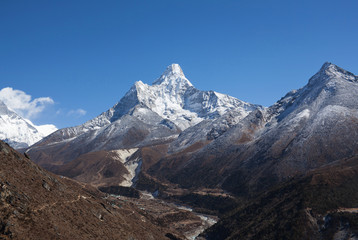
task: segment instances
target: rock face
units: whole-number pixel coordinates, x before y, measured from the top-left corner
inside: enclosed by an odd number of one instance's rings
[[[51,133],[58,129],[53,125],[47,125],[35,126],[32,122],[28,120],[23,118],[10,109],[0,100],[0,139],[6,142],[15,148],[25,148],[35,143]]]
[[[0,239],[7,239],[167,239],[166,234],[177,236],[177,234],[165,228],[152,224],[143,212],[132,204],[122,201],[111,201],[104,199],[105,195],[91,187],[85,186],[67,178],[57,176],[46,171],[0,141]]]

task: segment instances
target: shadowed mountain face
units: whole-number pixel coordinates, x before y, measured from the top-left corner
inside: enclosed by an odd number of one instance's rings
[[[113,202],[103,199],[104,195],[93,188],[80,185],[72,180],[65,178],[61,178],[44,170],[0,141],[0,239],[7,239],[166,239],[165,234],[171,232],[152,224],[149,219],[140,214],[140,210],[128,203],[122,202]]]

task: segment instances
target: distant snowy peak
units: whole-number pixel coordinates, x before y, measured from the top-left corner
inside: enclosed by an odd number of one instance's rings
[[[8,108],[1,100],[0,103],[0,139],[8,143],[15,148],[22,148],[31,145],[45,137],[58,129],[55,126],[50,124],[38,126],[34,125],[31,121],[23,118],[13,111]]]
[[[285,118],[291,114],[293,118],[295,116],[290,113],[296,114],[306,109],[310,109],[311,112],[317,112],[328,106],[342,106],[350,109],[354,109],[358,103],[356,99],[356,95],[358,88],[358,76],[331,63],[326,62],[314,76],[310,78],[308,84],[298,90],[294,90],[288,93],[282,98],[269,108],[267,117],[271,119],[278,116],[278,120]]]

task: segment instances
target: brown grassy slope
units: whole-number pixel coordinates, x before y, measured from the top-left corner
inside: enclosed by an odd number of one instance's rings
[[[0,239],[168,239],[164,236],[168,231],[150,223],[147,218],[140,214],[140,210],[132,205],[125,202],[119,203],[111,203],[103,199],[104,195],[92,188],[83,186],[72,180],[61,178],[44,170],[2,142],[0,142]]]

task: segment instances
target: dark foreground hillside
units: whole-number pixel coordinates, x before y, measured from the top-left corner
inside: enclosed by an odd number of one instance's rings
[[[262,194],[253,201],[233,211],[211,228],[201,235],[207,239],[327,239],[334,239],[338,240],[349,239],[358,239],[358,156],[347,160],[342,160],[309,173],[305,176],[296,178]]]
[[[72,180],[54,175],[42,169],[25,157],[12,149],[6,144],[0,141],[0,239],[169,239],[164,235],[175,236],[166,229],[152,224],[146,217],[139,213],[139,209],[129,203],[123,202],[110,202],[104,199],[104,195],[95,189],[79,184]]]

